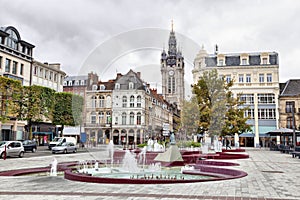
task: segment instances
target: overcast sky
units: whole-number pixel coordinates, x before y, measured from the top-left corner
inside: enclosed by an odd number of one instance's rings
[[[202,44],[209,54],[214,52],[214,44],[218,44],[220,53],[275,51],[279,53],[280,83],[293,78],[300,78],[300,73],[298,59],[300,55],[300,1],[294,0],[194,0],[184,0],[180,1],[172,0],[55,0],[0,0],[1,9],[0,14],[0,26],[13,26],[20,32],[21,39],[35,45],[34,58],[40,62],[61,63],[63,71],[70,75],[86,74],[92,70],[100,75],[106,72],[112,73],[101,76],[102,80],[115,78],[115,72],[125,73],[130,69],[137,71],[142,71],[142,77],[149,82],[159,82],[157,76],[147,79],[147,75],[159,73],[160,51],[168,43],[168,34],[171,27],[171,22],[173,18],[177,40],[186,58],[187,66],[185,72],[187,82],[191,82],[191,73],[193,60]]]

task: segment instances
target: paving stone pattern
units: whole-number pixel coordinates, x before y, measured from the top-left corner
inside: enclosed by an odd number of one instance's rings
[[[35,176],[0,177],[0,199],[29,200],[49,200],[62,200],[75,199],[98,200],[108,199],[145,200],[159,199],[164,200],[181,199],[232,200],[273,200],[300,199],[300,159],[291,157],[291,155],[265,149],[247,148],[246,153],[250,155],[250,159],[232,160],[225,161],[236,162],[241,166],[231,166],[227,168],[239,169],[249,173],[245,178],[221,181],[179,184],[152,185],[101,184],[77,182],[66,180],[61,176],[54,177],[46,176],[33,177]],[[106,151],[94,151],[83,153],[26,158],[10,158],[6,160],[0,160],[0,171],[12,169],[39,167],[44,167],[50,165],[54,157],[60,162],[101,159],[105,159],[109,157]]]

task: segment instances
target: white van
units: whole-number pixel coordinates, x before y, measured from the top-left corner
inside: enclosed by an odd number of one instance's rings
[[[48,148],[50,149],[58,144],[61,144],[67,142],[71,142],[75,144],[76,146],[77,142],[77,141],[75,137],[56,137],[49,143]]]

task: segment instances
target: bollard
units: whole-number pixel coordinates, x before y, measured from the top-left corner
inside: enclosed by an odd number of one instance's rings
[[[6,144],[4,148],[4,153],[3,160],[6,160]]]

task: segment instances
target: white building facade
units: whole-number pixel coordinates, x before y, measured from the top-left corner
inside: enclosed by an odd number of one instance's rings
[[[244,115],[251,118],[246,122],[252,126],[252,134],[241,134],[239,140],[240,146],[268,146],[268,139],[264,137],[266,133],[277,128],[279,119],[278,106],[279,84],[279,68],[278,53],[274,52],[243,53],[229,54],[221,54],[216,51],[215,54],[209,54],[202,48],[194,60],[194,69],[192,70],[194,84],[198,81],[203,72],[208,70],[217,69],[219,76],[224,78],[228,82],[233,80],[234,84],[231,89],[235,96],[238,94],[242,94],[241,99],[245,102],[244,106],[249,106],[249,110]]]

